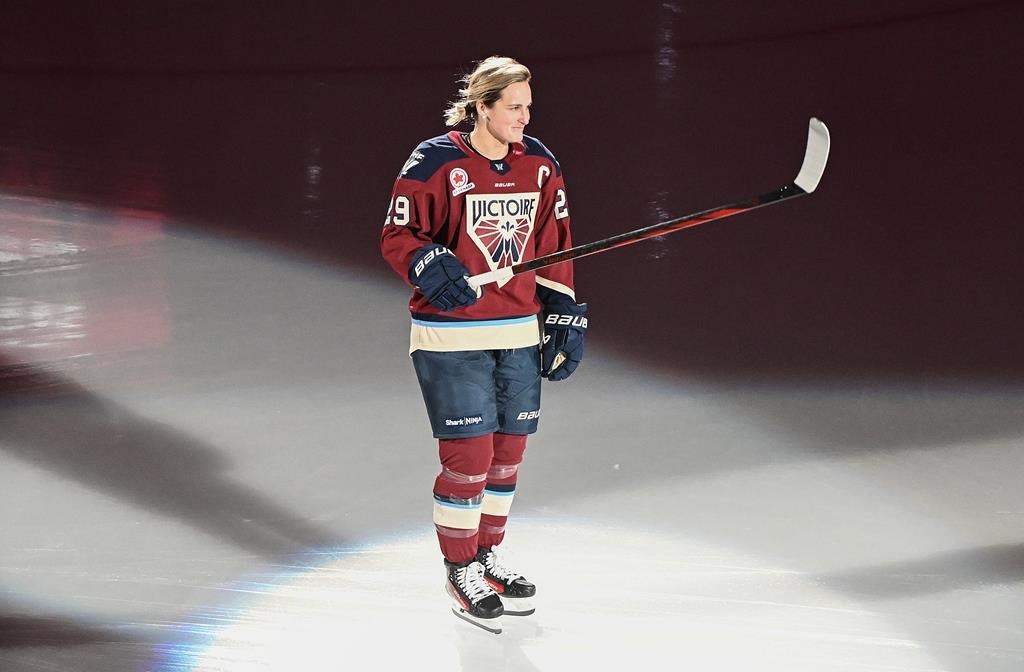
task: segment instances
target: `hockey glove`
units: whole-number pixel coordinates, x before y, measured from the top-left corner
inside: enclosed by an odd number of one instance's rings
[[[541,375],[552,381],[563,380],[571,375],[582,360],[584,349],[584,338],[588,323],[586,316],[587,304],[566,303],[558,307],[558,312],[544,312],[544,333],[541,348]]]
[[[432,305],[443,311],[450,311],[460,307],[474,304],[480,296],[480,291],[471,287],[467,281],[470,272],[457,257],[446,247],[436,244],[428,244],[419,250],[412,259],[408,273],[409,280],[427,299]]]

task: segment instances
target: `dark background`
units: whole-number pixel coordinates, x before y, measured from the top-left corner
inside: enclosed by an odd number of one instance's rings
[[[585,242],[771,190],[792,180],[801,161],[810,115],[826,121],[834,139],[828,170],[815,195],[577,262],[578,295],[591,303],[592,341],[643,362],[691,376],[749,381],[822,380],[1019,382],[1024,373],[1019,168],[1024,142],[1019,131],[1024,3],[914,0],[873,3],[633,2],[571,7],[542,2],[471,4],[452,11],[430,3],[358,4],[308,0],[288,3],[215,2],[105,3],[7,2],[0,13],[0,191],[153,212],[200,231],[244,238],[396,281],[380,259],[377,244],[393,179],[418,140],[444,132],[441,113],[473,61],[494,53],[514,56],[532,69],[535,110],[530,129],[556,153],[566,173],[575,240]]]

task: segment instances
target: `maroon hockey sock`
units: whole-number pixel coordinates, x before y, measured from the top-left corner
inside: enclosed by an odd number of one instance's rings
[[[442,555],[450,562],[465,562],[473,558],[477,552],[480,511],[488,469],[493,457],[492,434],[460,439],[443,439],[439,441],[439,453],[442,470],[435,480],[433,492],[434,498],[434,522]]]
[[[478,541],[479,546],[488,548],[499,545],[503,540],[508,517],[506,508],[510,504],[516,488],[519,466],[522,460],[526,445],[526,435],[499,434],[494,434],[494,458],[488,472],[485,492],[484,511],[481,516]]]

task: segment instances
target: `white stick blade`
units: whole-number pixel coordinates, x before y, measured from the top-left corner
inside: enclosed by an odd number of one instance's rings
[[[825,169],[830,147],[830,136],[826,125],[816,118],[811,118],[809,124],[808,141],[802,166],[794,182],[798,186],[808,193],[812,192],[816,189]]]

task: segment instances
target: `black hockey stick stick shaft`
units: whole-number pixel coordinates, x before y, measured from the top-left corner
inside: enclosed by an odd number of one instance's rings
[[[728,204],[645,227],[540,257],[511,267],[513,275],[539,269],[544,267],[595,254],[634,243],[746,212],[786,199],[807,194],[808,192],[792,183],[780,189],[745,201]]]
[[[813,192],[816,188],[824,171],[830,146],[830,137],[826,126],[815,117],[809,122],[808,139],[802,166],[795,180],[783,187],[753,198],[724,205],[638,229],[547,255],[515,265],[504,267],[469,278],[469,282],[476,287],[494,281],[504,282],[515,275],[531,271],[624,246],[749,211]]]

